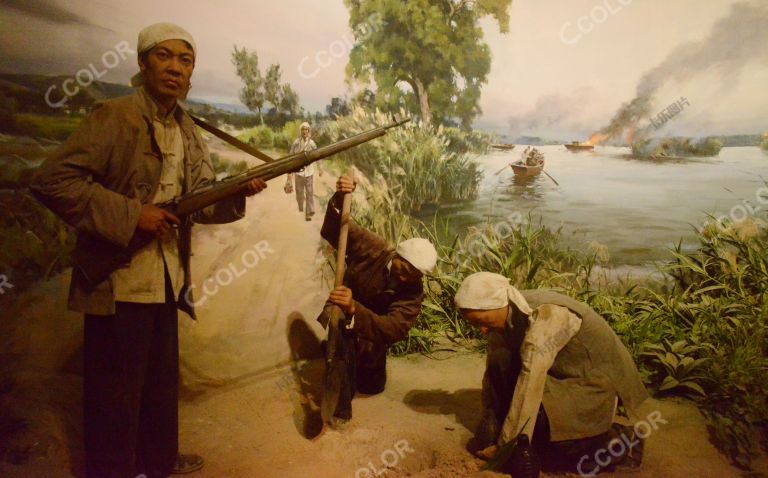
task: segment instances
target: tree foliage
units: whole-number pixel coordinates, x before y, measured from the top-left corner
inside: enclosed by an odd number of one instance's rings
[[[491,61],[490,49],[483,41],[483,32],[479,25],[480,19],[488,15],[495,19],[501,32],[507,32],[509,27],[509,10],[512,0],[366,0],[344,0],[350,14],[350,23],[356,42],[351,52],[347,72],[348,80],[358,81],[365,85],[376,83],[376,106],[392,111],[403,107],[420,117],[423,122],[443,124],[459,121],[464,128],[469,128],[473,119],[481,113],[479,102],[482,85],[487,82]]]
[[[259,116],[260,123],[263,123],[262,112],[265,103],[264,84],[264,80],[261,75],[258,64],[258,54],[254,51],[248,52],[246,48],[238,49],[235,44],[232,54],[232,62],[236,69],[236,73],[240,77],[244,84],[239,94],[239,99],[249,110],[257,112]]]
[[[242,103],[251,110],[258,113],[261,125],[263,124],[262,111],[266,103],[272,104],[270,113],[278,116],[283,115],[293,118],[302,115],[298,94],[289,83],[281,84],[281,68],[279,64],[273,64],[268,67],[264,75],[260,72],[258,61],[258,54],[254,51],[249,52],[246,48],[239,49],[235,44],[232,54],[232,62],[236,69],[236,73],[242,80],[244,85],[240,92],[239,98]]]

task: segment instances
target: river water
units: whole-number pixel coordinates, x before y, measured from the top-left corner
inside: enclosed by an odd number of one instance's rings
[[[544,225],[553,228],[561,227],[566,245],[582,249],[594,241],[606,246],[614,266],[647,266],[670,257],[668,250],[681,240],[686,251],[696,246],[694,226],[700,227],[707,219],[707,213],[732,216],[738,220],[746,214],[764,218],[768,209],[768,188],[762,178],[768,179],[768,154],[755,147],[724,147],[718,157],[656,161],[631,158],[628,148],[596,147],[594,152],[570,152],[560,145],[537,147],[546,156],[545,170],[558,181],[559,187],[544,174],[523,181],[515,179],[509,167],[497,176],[493,174],[519,157],[524,146],[518,146],[511,152],[492,152],[477,159],[485,173],[477,200],[442,206],[435,211],[425,211],[422,220],[436,213],[438,218],[449,218],[453,231],[466,231],[467,226],[488,223],[495,224],[516,213],[541,217]]]

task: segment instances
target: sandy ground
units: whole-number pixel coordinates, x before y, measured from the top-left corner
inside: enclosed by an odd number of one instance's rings
[[[321,210],[312,222],[305,222],[292,197],[284,195],[280,178],[263,193],[249,200],[247,218],[235,224],[196,228],[193,265],[199,293],[207,282],[209,293],[198,294],[199,322],[181,317],[182,369],[181,433],[182,452],[197,452],[207,459],[206,467],[193,477],[354,477],[379,476],[435,478],[440,477],[499,476],[478,471],[480,464],[465,449],[478,419],[483,358],[476,354],[453,354],[440,360],[417,356],[390,360],[388,388],[379,396],[355,398],[353,419],[343,431],[322,429],[319,417],[319,386],[322,369],[318,345],[322,332],[314,320],[330,288],[320,271],[324,262],[319,235]],[[40,284],[20,297],[15,308],[3,310],[0,333],[0,477],[59,477],[82,476],[82,448],[80,403],[82,318],[66,310],[67,273]],[[668,421],[647,439],[644,469],[633,477],[724,477],[740,475],[708,441],[704,420],[692,404],[675,401],[654,401],[648,406]],[[329,186],[335,178],[326,175],[322,180]],[[765,472],[768,468],[763,460],[757,468]],[[238,159],[238,153],[222,151],[226,155]]]

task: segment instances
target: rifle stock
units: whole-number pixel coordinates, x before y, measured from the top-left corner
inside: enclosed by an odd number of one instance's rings
[[[297,171],[306,166],[382,136],[390,129],[406,123],[411,119],[405,119],[349,137],[330,145],[307,152],[295,153],[255,167],[245,172],[202,187],[158,206],[177,216],[182,220],[203,209],[225,199],[242,194],[250,182],[255,179],[267,181],[285,174]],[[81,250],[88,250],[86,258],[75,255],[75,266],[87,286],[91,289],[108,278],[113,271],[127,264],[136,252],[154,240],[154,236],[141,231],[137,231],[128,246],[124,248],[94,237],[83,237],[79,238],[94,246],[77,248]]]

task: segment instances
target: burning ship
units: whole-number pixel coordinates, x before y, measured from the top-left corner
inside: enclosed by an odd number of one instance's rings
[[[573,141],[564,145],[568,150],[574,152],[589,151],[593,151],[596,144],[600,143],[608,138],[608,136],[603,134],[595,133],[585,142]]]
[[[594,150],[594,145],[587,142],[572,141],[574,142],[563,144],[570,151],[590,151]]]

